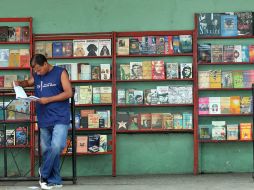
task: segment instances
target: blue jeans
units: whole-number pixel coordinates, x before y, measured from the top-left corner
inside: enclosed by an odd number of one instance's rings
[[[68,129],[69,125],[60,124],[56,124],[56,125],[45,128],[40,128],[41,147],[42,153],[42,164],[40,168],[41,176],[48,181],[49,184],[62,184],[62,180],[60,174],[60,156],[62,151],[66,145],[66,141],[68,132]]]

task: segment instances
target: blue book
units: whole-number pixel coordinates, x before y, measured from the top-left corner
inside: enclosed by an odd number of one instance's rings
[[[242,62],[249,62],[249,49],[248,45],[242,45]]]
[[[18,128],[17,127],[15,131],[16,133],[15,135],[16,139],[16,144],[14,145],[26,145],[27,143],[27,127],[19,127]]]
[[[183,129],[193,129],[193,124],[192,113],[190,113],[184,112],[183,115]]]
[[[54,42],[52,43],[53,49],[53,57],[62,57],[63,55],[63,43],[61,42]]]
[[[224,36],[236,36],[238,35],[237,24],[237,16],[235,15],[222,15],[221,18],[221,35]]]
[[[0,63],[1,67],[8,67],[9,65],[9,49],[0,49]]]

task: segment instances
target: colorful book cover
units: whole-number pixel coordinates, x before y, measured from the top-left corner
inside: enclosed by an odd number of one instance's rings
[[[221,101],[221,114],[230,114],[230,97],[220,97]]]
[[[91,65],[88,63],[78,63],[77,67],[78,73],[78,79],[81,80],[91,80]]]
[[[100,117],[99,118],[99,128],[111,128],[111,126],[107,125],[111,122],[109,122],[110,118],[109,119],[108,111],[106,110],[104,111],[96,111],[96,115],[97,113]]]
[[[15,138],[15,130],[13,129],[6,129],[6,144],[7,146],[11,146],[15,145],[15,141],[16,143]]]
[[[144,98],[143,94],[143,90],[134,90],[134,104],[143,104],[143,100]]]
[[[53,57],[62,57],[63,55],[63,42],[53,42],[52,44],[53,50],[53,54],[52,52]]]
[[[242,62],[249,62],[249,46],[247,45],[242,45]]]
[[[99,128],[99,123],[100,115],[98,114],[88,114],[88,128]]]
[[[140,119],[138,120],[140,121],[139,124],[139,128],[142,129],[150,129],[151,127],[151,114],[147,113],[140,113],[139,116]]]
[[[251,88],[252,86],[252,84],[254,81],[252,81],[252,75],[254,75],[254,71],[253,73],[254,70],[246,70],[242,71],[243,73],[243,87],[246,88]]]
[[[100,141],[100,135],[96,134],[94,135],[89,135],[88,138],[88,152],[95,153],[93,152],[97,152],[99,151]]]
[[[239,128],[238,124],[227,124],[227,140],[238,140]]]
[[[234,88],[243,88],[244,86],[243,75],[243,71],[233,71],[233,84]]]
[[[16,142],[15,145],[27,145],[28,141],[28,132],[27,127],[17,127],[15,131],[15,135],[16,139],[15,137]]]
[[[233,14],[237,15],[237,25],[238,35],[252,35],[253,27],[253,17],[252,12],[236,12]]]
[[[199,97],[199,113],[200,115],[205,114],[209,114],[209,97]]]
[[[71,42],[62,42],[62,49],[63,47],[62,53],[64,57],[69,57],[73,56],[73,43]]]
[[[222,78],[221,79],[222,75],[221,70],[211,70],[210,73],[209,80],[210,84],[210,88],[221,88]]]
[[[10,53],[9,56],[9,67],[19,67],[20,65],[20,54],[19,50],[15,49],[16,50],[12,49],[11,49],[9,53]]]
[[[144,92],[144,104],[147,105],[151,105],[151,95],[152,97],[151,89],[145,89]]]
[[[41,54],[45,55],[46,48],[45,50],[46,47],[45,46],[45,41],[36,41],[35,44],[35,54]]]
[[[158,100],[157,104],[168,104],[168,95],[169,97],[168,90],[168,86],[157,86],[157,94]]]
[[[97,104],[101,103],[100,88],[101,87],[93,87],[92,90],[92,100],[93,104]]]
[[[138,130],[139,129],[138,125],[138,121],[139,115],[132,112],[130,112],[129,115],[129,121],[128,130]]]
[[[205,44],[198,44],[198,63],[211,63],[211,44],[207,43]]]
[[[149,54],[156,54],[156,37],[154,36],[148,36],[148,44]]]
[[[134,93],[135,89],[127,89],[126,92],[126,104],[135,104],[134,95]]]
[[[252,124],[250,123],[240,123],[240,140],[252,140]]]
[[[240,45],[234,45],[234,62],[242,62],[242,46]]]
[[[164,42],[164,36],[157,36],[156,39],[156,53],[159,54],[164,54],[165,50],[164,47],[165,49]]]
[[[143,36],[141,39],[141,50],[140,50],[142,55],[150,54],[149,53],[149,47],[148,36]]]
[[[152,61],[143,61],[142,64],[142,71],[143,79],[152,79]]]
[[[164,61],[162,60],[158,60],[160,61],[152,61],[152,79],[165,79],[165,74],[164,65]]]
[[[100,67],[98,66],[91,66],[91,80],[100,80],[100,75],[101,75],[100,71]]]
[[[178,113],[174,113],[176,114],[173,114],[173,120],[174,126],[173,124],[174,128],[175,129],[183,129],[183,118],[182,114]]]
[[[80,86],[79,91],[79,104],[92,104],[92,86],[90,85],[88,86]]]
[[[223,48],[223,61],[226,62],[234,62],[234,45],[224,45]]]
[[[249,62],[254,63],[254,45],[249,45]]]
[[[18,66],[23,67],[24,67],[28,68],[30,65],[30,56],[29,49],[20,49],[20,58],[19,56],[20,60],[19,63],[21,64]]]
[[[132,55],[136,55],[140,54],[140,43],[138,38],[133,38],[135,37],[129,39],[129,54]]]
[[[240,96],[231,96],[230,99],[230,113],[233,114],[240,114]]]
[[[173,47],[174,53],[178,54],[176,53],[182,53],[180,49],[180,40],[179,36],[173,36],[172,40],[173,40],[172,44],[173,42]]]
[[[87,52],[85,44],[87,42],[84,40],[73,40],[73,53],[74,57],[80,57],[87,56],[88,52]]]
[[[158,104],[158,100],[159,102],[158,98],[157,89],[151,89],[151,105],[154,105]]]
[[[237,30],[237,16],[235,15],[221,15],[221,36],[237,36],[238,31]]]
[[[29,42],[30,40],[30,34],[29,27],[27,26],[22,26],[21,29],[21,41],[25,42]]]
[[[244,96],[240,97],[240,112],[243,114],[248,114],[252,113],[252,97],[247,97],[245,96],[243,97]]]
[[[212,121],[212,140],[226,140],[226,122],[224,121]]]

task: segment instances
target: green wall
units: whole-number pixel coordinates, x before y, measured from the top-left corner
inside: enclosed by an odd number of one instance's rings
[[[71,0],[1,0],[1,6],[0,17],[24,17],[29,16],[33,17],[33,26],[34,33],[57,33],[82,32],[132,31],[151,30],[188,30],[194,28],[194,13],[201,12],[249,11],[254,5],[254,0],[182,0]],[[193,134],[135,134],[131,135],[121,134],[117,136],[117,175],[126,174],[143,174],[166,173],[192,173],[193,167]],[[252,147],[250,143],[232,143],[228,144],[205,144],[200,146],[202,154],[200,154],[200,170],[203,172],[247,172],[251,171],[252,165],[251,154],[252,156]],[[78,157],[78,175],[111,175],[111,155],[105,155],[103,156],[86,156]],[[63,175],[69,175],[71,170],[67,167],[71,163],[68,158],[64,164]]]

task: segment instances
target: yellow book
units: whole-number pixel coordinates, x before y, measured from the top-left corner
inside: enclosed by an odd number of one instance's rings
[[[221,97],[221,114],[229,114],[230,112],[230,97]]]
[[[143,61],[142,64],[142,71],[143,79],[152,79],[152,62],[150,61]]]
[[[252,127],[251,123],[240,123],[240,140],[252,140]]]
[[[214,70],[210,71],[209,79],[210,87],[211,88],[221,88],[221,84],[222,80],[221,75],[221,70]]]
[[[230,113],[233,114],[240,114],[240,96],[231,96],[230,99]]]

